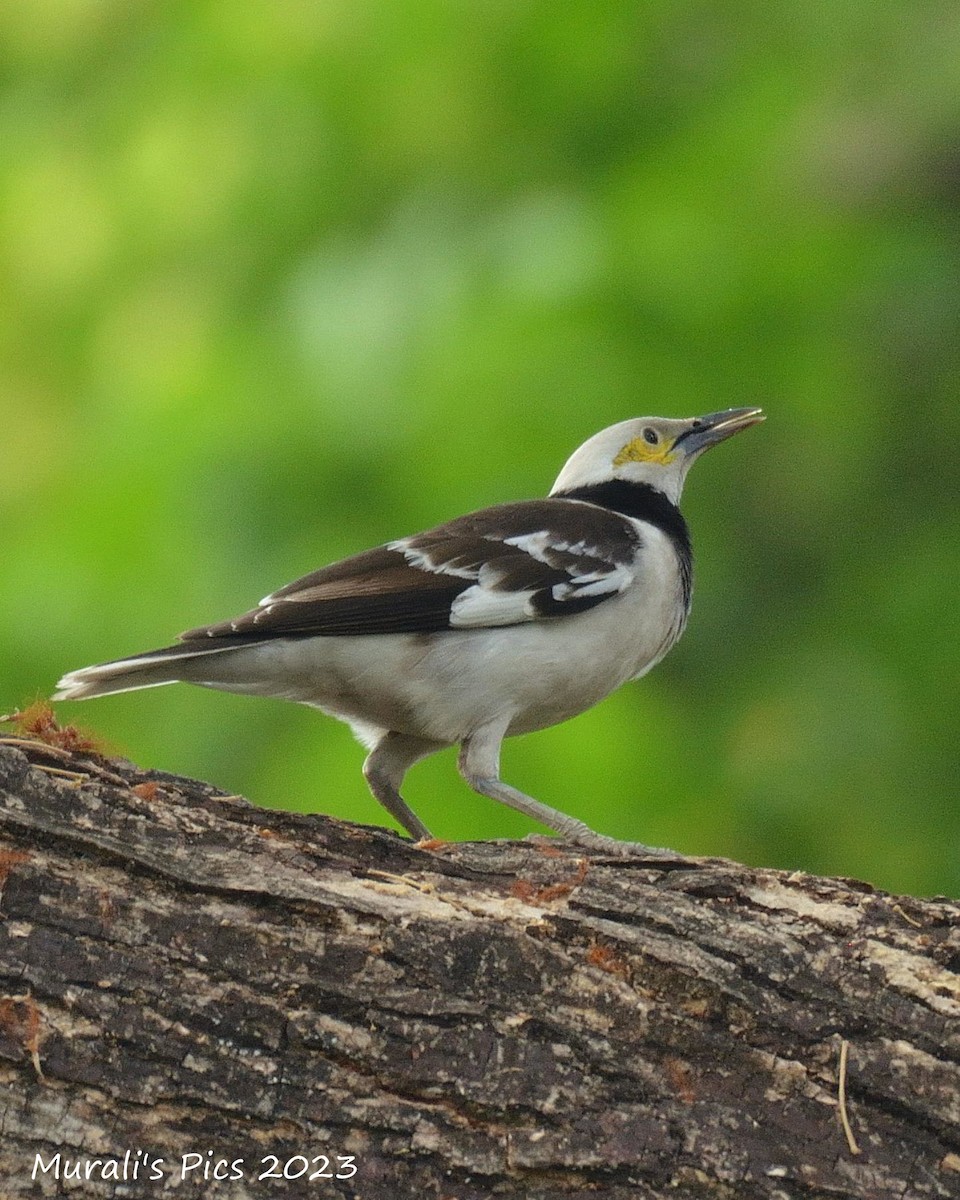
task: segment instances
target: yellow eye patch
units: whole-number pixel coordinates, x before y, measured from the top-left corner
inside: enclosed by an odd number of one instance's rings
[[[624,445],[613,459],[613,467],[619,467],[628,462],[655,463],[665,466],[670,464],[677,456],[671,452],[671,443],[660,441],[656,445],[651,445],[642,437],[637,437]]]

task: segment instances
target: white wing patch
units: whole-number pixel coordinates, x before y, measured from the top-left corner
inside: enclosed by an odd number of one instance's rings
[[[635,572],[621,565],[606,572],[595,572],[574,578],[569,582],[555,585],[552,590],[554,599],[561,601],[574,596],[597,596],[622,592],[633,583],[636,577]]]
[[[454,599],[450,612],[450,625],[455,628],[511,625],[535,620],[537,615],[531,604],[532,592],[495,591],[478,583],[461,593]]]

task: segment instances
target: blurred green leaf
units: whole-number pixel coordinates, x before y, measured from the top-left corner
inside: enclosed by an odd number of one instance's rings
[[[0,541],[0,709],[46,694],[64,669],[165,643],[180,629],[241,611],[270,589],[329,560],[478,506],[546,492],[565,456],[595,429],[634,414],[690,415],[736,404],[764,404],[769,422],[697,465],[684,500],[699,555],[696,606],[684,641],[655,673],[570,724],[509,744],[503,758],[511,781],[613,833],[693,851],[865,877],[895,889],[955,892],[960,884],[960,776],[956,747],[960,645],[957,628],[960,275],[960,20],[947,8],[899,1],[741,7],[605,1],[595,5],[253,2],[152,5],[43,0],[0,7]],[[305,710],[176,687],[117,697],[67,714],[96,727],[137,760],[210,778],[265,805],[297,805],[380,822],[348,731]],[[439,836],[522,834],[525,822],[465,789],[448,753],[410,773],[409,797]]]

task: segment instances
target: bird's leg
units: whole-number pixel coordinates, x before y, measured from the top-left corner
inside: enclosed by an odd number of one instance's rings
[[[509,722],[499,722],[480,729],[463,741],[458,763],[459,771],[467,783],[477,792],[505,804],[553,830],[572,843],[622,857],[645,854],[662,856],[671,852],[597,833],[582,821],[542,803],[501,781],[499,777],[499,761],[500,747]]]
[[[443,743],[395,732],[388,732],[377,743],[363,764],[363,773],[373,795],[409,834],[416,841],[432,838],[431,833],[398,793],[405,773],[415,762],[444,747]]]

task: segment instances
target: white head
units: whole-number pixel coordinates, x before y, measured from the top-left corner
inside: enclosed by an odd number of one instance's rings
[[[664,494],[675,504],[679,501],[686,475],[693,461],[710,447],[765,418],[760,408],[738,408],[691,419],[641,418],[628,420],[602,430],[580,446],[566,462],[551,491],[550,495],[588,485],[618,480],[648,484]]]

